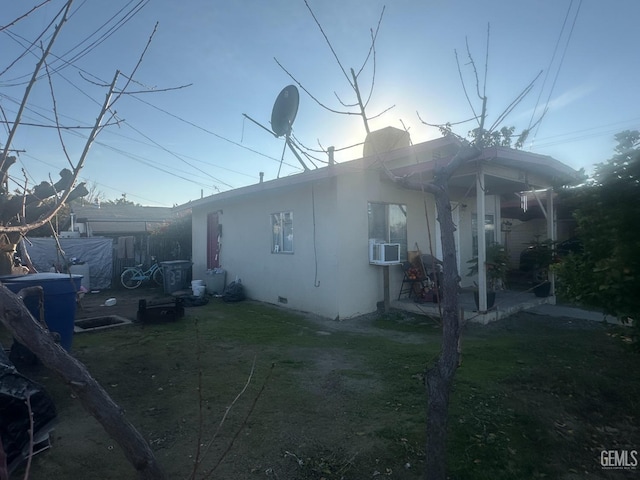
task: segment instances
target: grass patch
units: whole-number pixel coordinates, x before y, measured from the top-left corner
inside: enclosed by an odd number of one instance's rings
[[[247,391],[235,404],[203,462],[204,471],[216,463],[237,431],[242,432],[216,473],[215,478],[290,478],[303,479],[421,478],[424,464],[425,402],[422,374],[439,349],[439,330],[423,318],[384,316],[373,320],[368,328],[352,328],[359,319],[322,323],[276,308],[251,302],[228,304],[214,302],[194,309],[182,321],[152,326],[133,326],[74,338],[74,351],[148,439],[170,478],[185,478],[191,469],[200,427],[203,432],[201,443],[207,445],[230,403],[244,385],[255,357],[256,369]],[[522,314],[486,327],[471,326],[464,331],[462,364],[456,376],[449,417],[449,473],[451,479],[559,478],[567,474],[602,473],[598,456],[601,449],[636,448],[640,443],[638,427],[640,379],[637,369],[638,355],[630,351],[615,331],[598,324],[570,325],[561,320]],[[53,449],[34,462],[32,478],[82,478],[86,480],[131,477],[132,470],[112,442],[61,385],[41,369],[30,372],[52,392],[61,415]],[[250,418],[245,418],[256,396],[261,395]]]

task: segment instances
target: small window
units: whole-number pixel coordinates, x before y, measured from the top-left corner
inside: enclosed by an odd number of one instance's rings
[[[288,211],[271,214],[272,240],[272,253],[293,253],[293,212]]]

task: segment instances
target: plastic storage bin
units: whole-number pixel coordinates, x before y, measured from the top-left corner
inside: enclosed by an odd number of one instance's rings
[[[173,294],[174,292],[188,288],[189,274],[189,270],[192,266],[192,262],[187,260],[177,260],[173,261],[159,262],[163,270],[164,284],[164,293],[169,294]]]
[[[18,293],[23,288],[40,285],[43,289],[44,301],[44,319],[50,331],[60,334],[60,344],[65,350],[70,351],[72,344],[75,321],[76,305],[76,295],[80,288],[83,276],[58,273],[37,273],[28,275],[5,277],[0,279],[5,286],[14,293]],[[39,320],[39,300],[37,296],[30,296],[23,300],[30,313]]]
[[[226,271],[219,268],[215,269],[206,271],[205,280],[206,289],[209,294],[216,295],[216,294],[220,295],[223,293],[226,283]]]

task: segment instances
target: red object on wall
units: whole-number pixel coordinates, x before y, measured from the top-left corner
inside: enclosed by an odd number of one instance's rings
[[[221,243],[220,244],[221,230],[218,218],[218,212],[213,213],[209,213],[207,217],[207,269],[220,268],[220,251]]]

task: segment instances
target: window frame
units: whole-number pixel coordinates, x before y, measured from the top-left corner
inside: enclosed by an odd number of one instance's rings
[[[402,203],[371,201],[367,201],[368,233],[369,239],[382,240],[387,243],[400,243],[400,261],[406,261],[408,257],[408,244],[407,211],[407,205]],[[384,239],[372,234],[380,232],[372,232],[372,220],[375,216],[372,210],[373,205],[384,206],[384,231]],[[393,237],[392,234],[394,229],[392,228],[391,207],[397,207],[404,218],[404,225],[400,227],[403,230],[402,235]]]
[[[294,243],[293,210],[285,210],[278,212],[274,212],[269,215],[271,234],[271,254],[295,254]]]
[[[485,218],[484,227],[485,241],[486,247],[497,242],[496,225],[496,215],[493,213],[486,213]],[[472,248],[472,255],[476,258],[478,255],[478,236],[479,232],[478,217],[477,213],[472,213],[471,218]]]

